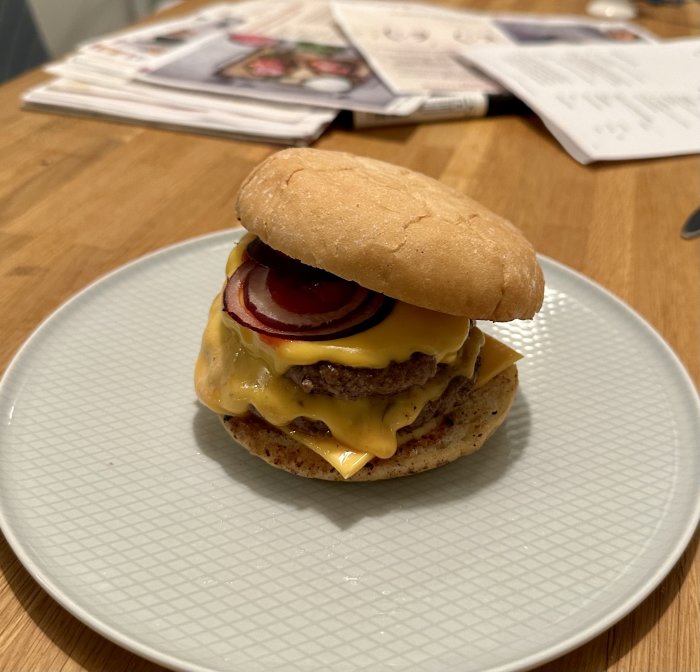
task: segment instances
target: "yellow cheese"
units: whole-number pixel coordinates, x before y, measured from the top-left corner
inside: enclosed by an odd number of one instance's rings
[[[522,358],[522,355],[505,344],[498,340],[490,336],[486,335],[485,341],[480,353],[480,365],[478,378],[474,388],[477,389],[487,383],[497,375]]]
[[[252,406],[270,423],[278,427],[284,427],[300,416],[324,422],[336,440],[348,448],[385,458],[390,456],[396,451],[396,431],[412,423],[428,402],[441,396],[453,376],[458,375],[472,377],[476,359],[484,339],[479,329],[472,329],[465,347],[461,349],[452,365],[443,369],[423,386],[415,386],[390,397],[377,397],[353,399],[339,399],[319,394],[307,394],[292,381],[272,371],[263,358],[251,356],[239,338],[237,330],[228,328],[223,318],[218,297],[212,306],[195,371],[195,387],[200,400],[215,412],[224,415],[241,415]]]
[[[346,479],[354,475],[364,466],[376,456],[370,453],[352,450],[330,437],[311,436],[282,427],[282,431],[292,438],[318,454],[328,462]]]

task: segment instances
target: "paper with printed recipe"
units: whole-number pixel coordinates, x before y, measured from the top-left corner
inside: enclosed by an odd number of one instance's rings
[[[700,153],[700,38],[686,38],[662,42],[618,45],[603,44],[518,47],[502,46],[461,53],[464,59],[498,81],[536,112],[550,131],[570,154],[582,164],[606,160],[638,159]]]

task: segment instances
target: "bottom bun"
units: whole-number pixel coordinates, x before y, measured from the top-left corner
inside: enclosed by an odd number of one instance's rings
[[[224,426],[233,439],[253,454],[273,466],[302,477],[339,481],[364,481],[390,479],[415,474],[442,466],[478,450],[504,421],[511,407],[518,384],[518,375],[516,365],[510,367],[470,394],[466,402],[447,415],[431,430],[417,438],[412,438],[401,444],[394,455],[387,459],[374,459],[349,479],[345,479],[327,462],[315,452],[279,431],[256,415],[226,416],[221,418]]]

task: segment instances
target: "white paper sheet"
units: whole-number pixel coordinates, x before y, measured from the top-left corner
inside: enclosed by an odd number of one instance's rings
[[[575,159],[585,164],[595,161],[633,159],[700,153],[700,40],[695,38],[648,44],[527,47],[496,47],[478,51],[463,52],[463,57],[497,80],[531,107],[542,119],[552,133]]]

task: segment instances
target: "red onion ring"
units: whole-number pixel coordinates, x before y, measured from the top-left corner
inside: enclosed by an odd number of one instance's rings
[[[265,259],[263,264],[252,255],[228,278],[223,297],[223,308],[227,314],[243,326],[265,335],[292,340],[322,340],[347,336],[364,330],[384,319],[394,305],[394,300],[319,269],[313,269],[265,246],[252,251],[256,257]]]

